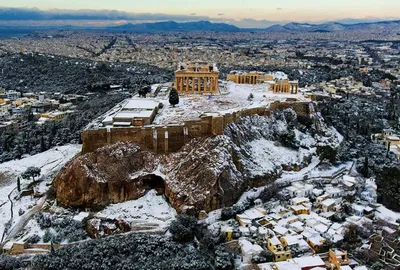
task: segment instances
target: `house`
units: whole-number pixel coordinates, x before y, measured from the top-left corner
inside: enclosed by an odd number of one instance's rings
[[[329,195],[330,198],[338,198],[342,197],[343,193],[343,190],[339,188],[330,186],[328,186],[325,188],[325,192]]]
[[[273,236],[268,238],[267,245],[268,250],[270,250],[274,255],[274,260],[275,262],[288,260],[289,259],[292,257],[291,251],[288,247],[284,248],[282,244],[276,236]]]
[[[311,253],[313,251],[307,243],[302,237],[301,235],[286,235],[288,236],[284,236],[279,239],[281,242],[284,248],[288,248],[293,252],[298,255],[300,254]]]
[[[285,261],[280,261],[282,262],[268,263],[257,264],[258,269],[263,270],[301,270],[301,268],[297,263],[293,262]]]
[[[247,215],[243,214],[237,214],[236,216],[236,220],[238,221],[240,226],[242,227],[246,227],[247,228],[251,226],[252,225],[252,221]]]
[[[291,198],[292,205],[300,205],[304,203],[308,203],[309,201],[309,199],[305,197],[296,197],[292,199]]]
[[[14,90],[8,90],[10,91],[6,91],[7,99],[14,100],[16,100],[21,97],[21,93]]]
[[[244,263],[250,263],[253,256],[259,254],[263,249],[262,247],[256,244],[253,244],[249,241],[245,239],[239,239],[239,244]]]
[[[323,203],[321,202],[329,198],[329,194],[325,194],[318,196],[316,199],[316,204],[318,204]]]
[[[312,196],[313,189],[313,185],[309,184],[304,184],[300,182],[294,182],[296,183],[292,183],[292,185],[284,189],[289,193],[290,198],[299,197],[308,197]]]
[[[364,190],[361,194],[361,198],[371,203],[376,203],[377,201],[377,186],[375,182],[375,179],[371,178],[366,180]]]
[[[297,233],[300,233],[304,231],[304,224],[302,222],[298,221],[295,222],[288,225],[289,229]]]
[[[341,181],[345,190],[349,191],[353,191],[358,183],[358,182],[355,177],[350,176],[348,175],[344,175]]]
[[[295,263],[303,270],[308,270],[319,267],[326,269],[326,267],[325,263],[321,258],[321,257],[317,255],[312,255],[314,256],[306,256],[298,258],[291,259],[290,262],[294,262]]]
[[[328,212],[333,211],[336,203],[337,202],[333,199],[327,199],[321,202],[321,207],[323,212]]]
[[[257,209],[253,208],[254,209],[250,209],[246,210],[243,214],[240,214],[236,215],[236,219],[239,223],[241,227],[242,226],[248,227],[252,225],[253,221],[263,218],[266,215],[262,214],[262,211],[258,211]]]
[[[286,261],[280,261],[282,262],[266,263],[259,264],[257,265],[258,269],[263,270],[301,270],[301,268],[297,263],[293,262]]]
[[[329,262],[333,263],[336,267],[337,269],[341,269],[341,266],[345,266],[350,264],[350,260],[349,260],[347,251],[346,251],[339,249],[330,249],[329,252]]]
[[[311,237],[307,239],[307,242],[310,246],[315,252],[320,252],[322,249],[324,245],[325,241],[325,239],[319,235],[318,235]]]
[[[290,207],[290,208],[293,212],[295,215],[308,214],[310,213],[310,209],[303,205],[293,205],[291,206]]]
[[[231,241],[233,238],[233,228],[230,226],[222,226],[221,229],[221,233],[225,235],[227,241]]]

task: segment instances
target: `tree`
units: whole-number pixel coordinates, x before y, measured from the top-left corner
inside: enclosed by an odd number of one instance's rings
[[[363,168],[361,172],[364,177],[369,177],[369,166],[368,157],[367,155],[364,159],[364,163]]]
[[[234,207],[226,207],[222,209],[221,214],[221,220],[225,220],[234,219],[236,215],[236,213],[233,208]]]
[[[33,181],[35,181],[35,177],[36,177],[40,176],[41,170],[40,168],[36,167],[28,167],[26,171],[21,175],[24,179],[28,179],[32,177]]]
[[[20,178],[18,175],[17,180],[17,188],[18,192],[21,192],[21,187]]]
[[[325,146],[318,146],[316,152],[317,154],[320,158],[320,160],[328,160],[329,162],[334,163],[336,160],[337,150],[332,147],[328,145],[323,145]]]
[[[252,258],[252,262],[256,264],[271,262],[274,260],[274,256],[272,252],[268,250],[263,250],[258,254],[253,256]]]
[[[169,94],[169,102],[174,108],[179,102],[179,95],[176,89],[174,88],[172,88]]]
[[[197,226],[197,219],[191,216],[187,215],[180,215],[176,217],[176,219],[172,221],[169,227],[169,231],[172,235],[173,240],[179,242],[189,242],[193,240],[195,235],[195,231]]]
[[[50,243],[50,250],[53,255],[55,252],[55,250],[53,240],[51,240]]]
[[[43,152],[47,150],[44,138],[45,137],[41,136],[40,145],[40,151]]]
[[[223,270],[234,269],[234,257],[232,253],[221,247],[218,247],[215,252],[215,265],[217,270]]]
[[[297,115],[297,121],[301,124],[307,127],[307,128],[311,128],[313,124],[314,124],[312,119],[311,118],[311,117],[303,115]]]
[[[348,227],[347,225],[345,232],[343,236],[343,243],[345,247],[344,249],[350,250],[357,246],[361,241],[357,231],[357,225],[349,225]]]
[[[377,175],[376,180],[378,196],[378,202],[382,203],[387,207],[395,211],[400,211],[400,192],[399,194],[400,186],[399,176],[400,174],[400,167],[396,166],[385,166]]]
[[[138,92],[140,94],[138,95],[145,98],[147,94],[151,92],[151,86],[143,86],[145,87],[141,87]]]

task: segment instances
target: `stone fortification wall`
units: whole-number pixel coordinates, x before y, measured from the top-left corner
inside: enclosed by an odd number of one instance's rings
[[[306,115],[310,114],[308,102],[274,102],[268,107],[258,107],[245,109],[238,111],[221,115],[204,116],[199,119],[185,121],[181,124],[177,125],[157,126],[134,127],[124,128],[101,128],[97,130],[84,130],[82,136],[82,154],[92,152],[101,147],[118,142],[135,142],[143,147],[156,153],[161,153],[176,152],[183,146],[193,138],[222,135],[226,126],[242,117],[254,115],[268,115],[271,111],[291,108],[295,110],[297,114]]]

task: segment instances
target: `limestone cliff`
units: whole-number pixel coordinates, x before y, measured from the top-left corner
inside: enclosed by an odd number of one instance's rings
[[[64,206],[87,207],[93,207],[106,205],[112,203],[135,199],[143,195],[147,191],[141,180],[150,172],[155,171],[157,164],[157,159],[151,152],[142,151],[140,147],[132,143],[118,143],[113,145],[99,149],[94,152],[80,156],[69,162],[60,172],[55,178],[53,183],[56,188],[57,200],[59,204]],[[137,177],[131,178],[131,173],[136,173]]]
[[[307,165],[315,151],[316,144],[321,140],[325,141],[336,139],[318,136],[297,122],[296,114],[290,109],[267,117],[253,116],[244,118],[240,121],[229,125],[222,136],[193,139],[179,151],[173,154],[157,156],[134,143],[117,143],[78,157],[67,164],[54,179],[58,203],[63,206],[86,207],[95,207],[138,198],[150,189],[156,189],[161,193],[165,193],[171,204],[178,212],[198,213],[201,209],[208,211],[233,204],[247,188],[264,185],[275,180],[285,170],[298,170]]]
[[[237,168],[235,164],[235,157],[238,153],[238,150],[226,136],[218,136],[213,138],[195,139],[183,148],[180,152],[167,156],[163,158],[163,171],[166,176],[166,195],[174,207],[178,210],[186,212],[197,212],[202,209],[210,211],[220,207],[234,204],[245,188],[245,181],[242,174]]]

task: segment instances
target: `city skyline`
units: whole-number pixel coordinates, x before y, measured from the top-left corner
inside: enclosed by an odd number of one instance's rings
[[[115,10],[130,13],[145,13],[202,17],[207,17],[221,21],[238,21],[250,19],[259,21],[262,20],[280,22],[284,21],[315,22],[331,21],[351,18],[352,19],[370,19],[368,20],[393,19],[398,18],[397,10],[400,10],[400,2],[393,0],[375,1],[377,0],[356,0],[350,1],[340,0],[321,3],[315,0],[305,0],[300,2],[292,0],[286,0],[278,2],[255,0],[251,2],[245,2],[241,0],[232,1],[224,0],[219,1],[205,0],[200,2],[189,0],[177,0],[163,1],[157,0],[135,1],[135,3],[125,0],[108,1],[104,0],[87,0],[83,1],[73,0],[68,2],[59,0],[42,0],[38,1],[22,0],[15,0],[0,4],[2,7],[25,8],[37,8],[43,10],[65,9],[71,12],[79,10]]]

